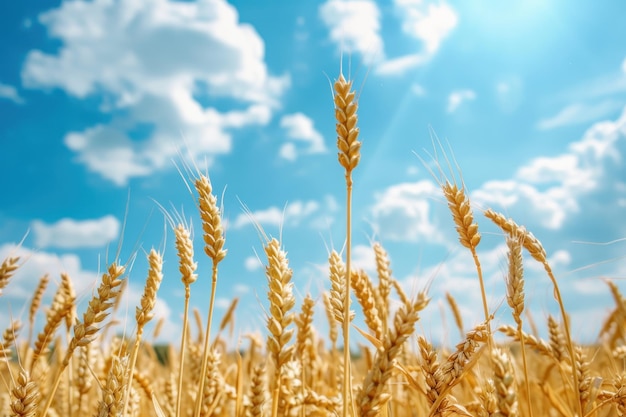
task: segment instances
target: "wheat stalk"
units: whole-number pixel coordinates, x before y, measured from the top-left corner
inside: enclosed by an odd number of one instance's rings
[[[200,374],[205,376],[206,372],[208,359],[207,354],[210,344],[210,335],[217,282],[217,273],[218,265],[225,257],[227,252],[224,248],[225,241],[220,210],[217,205],[217,199],[213,193],[211,182],[208,177],[201,174],[195,182],[195,188],[199,195],[198,199],[200,215],[202,221],[203,237],[205,245],[204,250],[207,255],[212,261],[212,269],[211,292],[208,311],[207,324],[205,335],[203,352],[204,352]],[[201,378],[195,409],[194,417],[199,417],[201,408],[200,399],[204,389],[205,379]]]
[[[363,384],[363,388],[359,394],[357,400],[361,417],[374,417],[379,414],[391,396],[386,390],[386,384],[392,375],[395,361],[400,353],[402,346],[409,336],[413,333],[415,324],[419,318],[419,314],[430,302],[425,292],[421,292],[414,301],[408,304],[403,304],[397,312],[394,318],[394,327],[387,332],[382,346],[377,352],[374,366],[368,373]]]
[[[524,275],[522,257],[522,244],[519,236],[507,236],[506,242],[508,249],[508,274],[506,278],[506,285],[507,301],[512,310],[514,319],[517,325],[518,336],[520,341],[526,392],[526,398],[528,407],[529,417],[533,416],[528,369],[524,338],[522,327],[523,323],[522,318],[522,314],[524,310]]]
[[[345,276],[346,289],[343,302],[343,331],[344,347],[343,412],[343,417],[347,417],[352,403],[351,396],[350,359],[349,327],[350,317],[350,293],[348,289],[351,273],[351,223],[352,189],[353,182],[352,177],[352,171],[357,166],[360,159],[360,150],[361,144],[358,140],[359,130],[356,126],[357,122],[357,104],[355,100],[355,93],[352,89],[352,83],[345,80],[342,73],[334,85],[335,93],[334,97],[338,154],[339,164],[345,168],[346,190],[346,267]]]
[[[564,326],[566,340],[570,358],[574,359],[574,346],[571,338],[569,322],[565,309],[558,284],[550,266],[547,260],[547,255],[545,250],[539,240],[530,232],[523,227],[519,226],[511,219],[507,219],[504,215],[489,209],[485,211],[484,215],[491,220],[505,232],[510,236],[520,238],[523,246],[533,258],[543,266],[553,285],[555,297],[559,306]],[[575,387],[579,384],[575,367],[572,367],[572,375]],[[576,393],[579,415],[583,415],[579,393]]]
[[[63,372],[70,362],[73,352],[80,346],[85,346],[94,340],[99,330],[98,326],[109,314],[108,310],[112,307],[114,299],[118,296],[122,282],[120,278],[125,271],[124,267],[114,263],[108,268],[107,272],[103,274],[101,283],[97,291],[97,295],[90,300],[82,321],[78,321],[74,327],[74,335],[69,344],[65,355],[57,372],[53,382],[51,391],[40,415],[46,415],[50,407]]]
[[[157,300],[157,294],[163,278],[162,267],[163,262],[162,257],[156,250],[152,249],[148,256],[149,268],[148,275],[140,302],[140,306],[136,307],[136,313],[135,315],[137,327],[134,344],[132,349],[128,366],[128,381],[126,391],[124,395],[123,414],[124,416],[127,410],[132,380],[138,353],[143,335],[145,325],[152,319],[154,315],[153,310]]]
[[[267,318],[267,327],[268,331],[267,348],[275,366],[272,409],[272,416],[283,415],[284,410],[281,404],[281,375],[284,365],[291,360],[293,346],[287,346],[293,334],[293,329],[287,329],[295,319],[291,310],[295,304],[295,298],[293,294],[293,284],[291,280],[293,272],[289,267],[286,254],[280,247],[280,242],[276,239],[271,239],[264,248],[268,261],[266,272],[268,283],[269,314]]]

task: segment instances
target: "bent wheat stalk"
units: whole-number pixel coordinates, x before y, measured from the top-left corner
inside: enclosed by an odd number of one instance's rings
[[[523,246],[532,257],[542,265],[553,285],[554,291],[554,296],[559,306],[563,321],[565,334],[570,358],[573,364],[575,357],[573,342],[571,338],[569,322],[565,309],[558,284],[550,266],[547,260],[547,255],[545,250],[539,240],[531,233],[511,219],[507,219],[504,215],[497,213],[491,209],[485,211],[484,215],[491,220],[505,232],[512,237],[518,236],[521,240]],[[575,390],[579,415],[583,415],[582,405],[579,391]],[[579,386],[578,376],[575,367],[572,366],[572,375],[575,388]]]
[[[92,298],[84,315],[82,321],[78,321],[74,327],[74,335],[69,344],[65,355],[57,371],[50,391],[46,402],[40,415],[46,416],[50,407],[64,371],[68,366],[74,351],[80,346],[85,346],[95,339],[100,328],[98,327],[109,314],[109,309],[113,306],[113,302],[119,294],[121,290],[122,280],[119,278],[125,273],[125,267],[114,263],[108,268],[107,272],[103,274],[101,283],[97,291],[97,295]]]

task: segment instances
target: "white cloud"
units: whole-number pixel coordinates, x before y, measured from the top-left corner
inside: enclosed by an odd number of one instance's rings
[[[108,215],[98,219],[82,220],[76,220],[68,218],[64,218],[53,224],[47,224],[39,220],[32,221],[32,225],[36,245],[43,248],[48,247],[65,248],[103,247],[119,237],[120,225],[119,221],[114,216]]]
[[[248,285],[242,284],[238,283],[240,284],[234,284],[233,287],[233,292],[237,294],[245,294],[250,292],[251,291],[251,287]],[[258,259],[255,258],[257,262],[258,264]]]
[[[564,108],[554,116],[540,120],[537,124],[537,128],[541,130],[547,130],[565,126],[589,123],[607,117],[623,108],[623,102],[609,99],[594,104],[576,103],[569,105]]]
[[[420,0],[394,0],[397,17],[402,21],[402,31],[411,38],[420,41],[423,46],[420,51],[389,59],[379,62],[375,70],[376,74],[384,76],[395,76],[400,75],[413,68],[426,64],[438,51],[442,42],[458,24],[458,16],[452,7],[443,1],[436,2]]]
[[[476,93],[472,90],[466,89],[464,90],[453,91],[448,97],[448,101],[447,112],[452,113],[457,110],[460,105],[464,102],[474,100],[476,97]]]
[[[351,263],[355,269],[362,269],[366,271],[371,278],[377,276],[375,253],[372,247],[365,245],[356,245],[352,248],[351,257]]]
[[[255,271],[259,269],[263,266],[259,259],[255,256],[248,256],[244,261],[244,266],[247,271]]]
[[[295,144],[291,142],[286,143],[282,144],[279,150],[279,156],[282,158],[292,162],[296,160],[298,155],[298,153]]]
[[[385,239],[403,241],[416,241],[427,238],[431,242],[441,242],[443,238],[436,225],[432,223],[430,199],[440,191],[432,181],[420,181],[413,183],[402,183],[391,186],[375,196],[376,202],[371,208],[372,219],[376,228],[375,233]]]
[[[11,101],[17,104],[23,104],[24,100],[19,94],[16,88],[10,85],[5,84],[0,82],[0,99],[6,99]]]
[[[625,74],[626,73],[626,57],[622,63],[622,70]]]
[[[424,64],[429,59],[425,55],[417,54],[409,54],[403,56],[386,60],[378,64],[375,69],[375,73],[382,76],[390,76],[401,75],[410,69]]]
[[[269,225],[276,226],[283,224],[296,226],[301,223],[304,219],[309,217],[320,210],[320,206],[318,202],[310,200],[305,202],[301,201],[295,201],[287,205],[285,209],[273,206],[263,210],[254,211],[249,215],[244,213],[239,215],[233,223],[233,228],[238,229],[256,222],[263,226]]]
[[[537,157],[520,167],[512,179],[499,181],[489,181],[472,193],[472,199],[482,206],[498,205],[506,208],[507,212],[523,207],[526,220],[538,219],[540,225],[549,229],[560,229],[573,215],[584,212],[586,216],[596,215],[602,217],[607,214],[597,213],[598,207],[589,195],[604,199],[605,204],[613,204],[617,207],[624,196],[624,190],[615,185],[615,178],[624,178],[623,162],[626,152],[626,107],[619,119],[614,122],[598,122],[588,129],[580,140],[571,143],[566,152],[550,157]],[[604,204],[603,210],[611,208]]]
[[[4,291],[0,300],[0,323],[9,323],[10,318],[20,318],[24,323],[28,308],[25,308],[32,298],[34,289],[42,276],[47,274],[51,280],[43,299],[43,305],[50,303],[56,287],[60,281],[60,274],[65,273],[70,277],[77,296],[78,314],[82,314],[95,291],[100,284],[102,272],[85,270],[79,256],[71,253],[60,255],[54,253],[31,249],[13,244],[0,245],[0,261],[10,256],[18,256],[20,265]],[[134,318],[134,307],[140,305],[140,300],[143,293],[143,282],[129,282],[125,289],[120,302],[121,309],[118,313],[118,319],[123,323],[134,323],[133,319],[127,319],[123,317]],[[180,325],[174,323],[171,319],[171,308],[164,299],[158,297],[153,310],[155,317],[151,324],[155,324],[160,317],[165,320],[162,330],[162,338],[169,342],[173,342],[179,339],[180,331]],[[133,327],[129,327],[124,330],[128,332],[133,331]],[[121,327],[117,325],[116,330],[122,331]],[[121,278],[128,279],[128,273]]]
[[[294,113],[282,117],[280,121],[281,128],[285,129],[287,138],[296,141],[300,141],[307,144],[306,153],[322,153],[327,151],[322,135],[315,129],[312,119],[301,113]],[[291,161],[296,159],[298,155],[297,149],[294,144],[290,143],[281,146],[280,156]],[[286,147],[291,144],[293,146]]]
[[[419,0],[395,0],[395,4],[399,11],[402,21],[402,28],[405,33],[423,42],[426,55],[431,57],[440,47],[441,43],[457,25],[458,21],[458,16],[452,7],[443,1],[434,2]]]
[[[401,0],[394,0],[396,18],[400,20],[404,34],[412,40],[418,39],[422,46],[421,50],[389,59],[386,58],[384,43],[381,33],[381,13],[376,3],[369,0],[327,0],[319,9],[321,19],[330,31],[330,38],[343,53],[360,53],[366,64],[375,64],[375,74],[383,76],[393,76],[400,75],[411,69],[425,64],[436,54],[443,40],[447,37],[457,24],[458,18],[453,8],[443,1]]]
[[[98,276],[96,272],[84,270],[79,257],[74,254],[68,254],[58,255],[50,252],[40,251],[35,251],[25,247],[12,244],[5,244],[0,246],[0,262],[11,255],[20,257],[19,267],[4,291],[3,297],[14,299],[23,302],[30,300],[33,294],[33,290],[37,285],[39,280],[43,275],[48,274],[52,282],[58,282],[60,274],[64,272],[68,274],[74,284],[77,295],[82,296],[96,283]]]
[[[328,0],[319,7],[320,17],[330,31],[330,38],[338,47],[342,53],[358,53],[362,55],[366,63],[371,63],[385,59],[383,41],[380,34],[380,12],[375,2],[367,0]]]
[[[59,88],[76,97],[102,96],[102,111],[111,113],[111,122],[67,134],[65,143],[90,170],[122,186],[132,177],[143,176],[172,165],[170,161],[182,146],[181,132],[192,156],[206,158],[231,151],[231,130],[251,125],[268,123],[282,93],[289,84],[289,77],[271,77],[264,61],[264,43],[252,26],[239,23],[236,9],[224,1],[177,2],[166,0],[146,1],[138,3],[97,0],[68,2],[39,16],[39,20],[62,45],[55,56],[35,49],[28,54],[22,72],[25,87],[42,89]],[[222,112],[213,108],[203,108],[197,97],[205,96],[231,98],[242,103],[241,110]],[[131,132],[142,126],[149,126],[147,139],[136,140]]]

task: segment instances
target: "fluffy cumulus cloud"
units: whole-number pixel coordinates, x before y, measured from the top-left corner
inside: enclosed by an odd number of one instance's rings
[[[113,216],[109,215],[99,219],[81,220],[77,220],[66,218],[52,224],[48,224],[39,220],[32,221],[32,227],[34,234],[36,246],[43,248],[50,247],[67,249],[71,248],[102,247],[108,244],[118,238],[120,229],[120,223],[118,219]]]
[[[380,20],[380,11],[374,1],[366,0],[328,0],[320,6],[319,11],[320,17],[330,31],[329,35],[331,39],[343,53],[358,53],[362,55],[366,63],[371,63],[384,60],[384,47],[380,32],[381,27]]]
[[[463,90],[459,90],[451,92],[448,97],[447,112],[452,113],[456,111],[461,105],[463,103],[467,101],[471,101],[476,99],[476,93],[472,90],[467,89]]]
[[[98,0],[92,2],[80,1],[64,2],[60,7],[39,15],[40,22],[46,26],[51,37],[58,39],[61,45],[57,53],[50,54],[35,49],[28,54],[22,72],[25,87],[41,89],[59,88],[78,99],[94,95],[102,98],[101,110],[111,113],[111,122],[94,125],[82,131],[69,133],[64,142],[76,155],[76,159],[92,171],[121,186],[133,177],[147,175],[168,165],[180,147],[185,146],[195,156],[209,157],[230,151],[232,131],[250,125],[267,124],[280,100],[281,94],[289,84],[288,76],[271,76],[264,61],[264,42],[252,26],[240,23],[236,9],[223,0],[201,0],[197,2],[179,2],[167,0],[112,1]],[[203,106],[202,102],[215,97],[232,99],[241,104],[238,109],[226,111]]]
[[[370,0],[327,0],[319,9],[321,19],[329,30],[329,37],[343,53],[359,53],[366,63],[375,65],[375,73],[384,76],[398,75],[428,62],[438,51],[442,42],[457,25],[458,17],[454,9],[445,2],[424,0],[395,0],[393,18],[399,20],[403,33],[410,42],[419,41],[420,50],[403,55],[389,58],[385,54],[384,40],[381,34],[381,24],[382,14],[376,3]]]
[[[0,84],[0,99],[5,99],[13,102],[17,104],[23,104],[24,100],[19,94],[16,88],[13,86],[1,83]]]
[[[413,0],[394,0],[396,17],[400,19],[402,31],[409,39],[418,41],[421,47],[418,51],[395,57],[389,58],[379,64],[376,69],[377,74],[391,76],[401,74],[415,67],[426,64],[439,50],[443,41],[452,31],[458,23],[458,15],[450,5],[443,1]]]
[[[281,149],[280,155],[284,158],[292,161],[298,158],[298,149],[294,142],[299,142],[304,143],[306,147],[302,152],[307,153],[322,153],[327,151],[322,135],[315,129],[313,121],[307,116],[301,113],[294,113],[282,117],[280,121],[280,125],[285,131],[285,135],[290,142],[285,143]]]
[[[526,218],[538,219],[541,226],[550,229],[559,229],[576,214],[583,213],[587,216],[598,216],[603,219],[612,207],[619,207],[619,201],[624,198],[626,191],[620,184],[624,182],[616,179],[626,178],[623,161],[626,156],[626,109],[616,121],[598,122],[588,129],[580,140],[572,142],[564,153],[550,157],[538,157],[521,166],[516,172],[515,177],[507,180],[487,182],[473,193],[473,199],[480,205],[505,207],[508,212],[525,206]],[[605,202],[599,206],[593,201]]]
[[[398,241],[419,241],[426,238],[431,242],[438,242],[442,241],[441,233],[433,222],[431,204],[430,199],[439,192],[438,187],[431,181],[424,180],[413,183],[402,183],[391,186],[376,195],[376,202],[371,208],[371,214],[376,234],[386,239]]]
[[[418,39],[422,42],[425,54],[430,55],[434,54],[440,47],[442,42],[456,26],[458,22],[458,16],[452,7],[443,1],[434,2],[421,0],[395,0],[395,4],[399,12],[402,19],[402,27],[403,31],[412,37]]]

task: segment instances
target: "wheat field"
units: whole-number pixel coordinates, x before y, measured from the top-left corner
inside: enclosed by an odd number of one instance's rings
[[[135,311],[134,334],[123,338],[106,336],[118,324],[109,321],[125,288],[126,266],[116,261],[108,265],[86,309],[78,312],[72,278],[63,273],[51,304],[45,310],[45,326],[35,334],[35,316],[42,311],[42,297],[49,283],[49,276],[42,277],[28,307],[28,323],[0,323],[3,331],[0,347],[0,416],[8,416],[210,416],[398,416],[564,416],[623,416],[626,412],[626,345],[626,300],[612,281],[606,281],[616,304],[597,330],[599,337],[594,345],[581,345],[572,340],[568,314],[565,310],[559,287],[541,242],[516,221],[490,209],[474,214],[464,184],[453,181],[438,164],[432,175],[437,179],[452,216],[461,246],[470,252],[476,268],[476,284],[481,289],[483,320],[466,333],[460,310],[450,293],[445,299],[463,336],[452,350],[438,345],[415,332],[421,313],[432,303],[427,288],[409,297],[393,276],[388,253],[379,242],[373,244],[378,276],[353,267],[351,260],[352,207],[353,173],[361,160],[356,98],[351,84],[341,74],[333,86],[339,164],[344,168],[346,189],[345,250],[329,252],[327,289],[322,299],[330,330],[323,336],[313,329],[316,300],[309,295],[297,306],[289,263],[283,243],[263,233],[267,283],[266,338],[249,335],[249,347],[243,350],[230,346],[219,336],[233,318],[237,299],[217,326],[212,322],[220,262],[227,256],[221,210],[208,175],[198,172],[193,181],[202,228],[195,231],[176,216],[170,216],[185,300],[180,343],[157,347],[144,340],[144,328],[151,320],[162,276],[163,255],[154,249],[149,252],[144,293]],[[506,302],[515,326],[493,327],[493,312],[489,310],[478,250],[481,238],[474,216],[483,215],[501,229],[507,245]],[[543,340],[525,318],[524,262],[537,262],[545,272],[545,286],[550,286],[560,310],[559,317],[548,316],[549,337]],[[191,237],[194,232],[203,234],[203,252],[212,262],[211,292],[205,320],[197,310],[191,318],[188,304],[196,278],[196,254]],[[0,296],[24,261],[10,256],[0,264]],[[356,333],[368,342],[356,352],[344,348]],[[356,309],[361,310],[366,328],[352,326]]]

